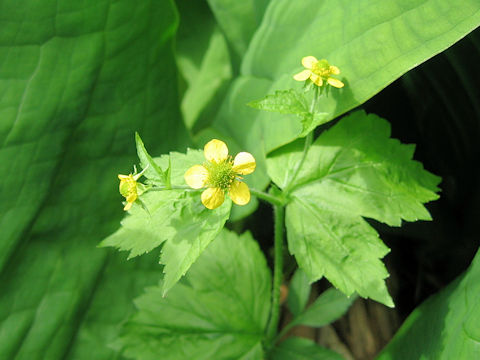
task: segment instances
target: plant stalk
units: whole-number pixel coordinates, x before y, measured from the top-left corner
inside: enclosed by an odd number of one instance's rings
[[[251,188],[250,189],[251,194],[257,197],[258,198],[268,202],[272,205],[275,206],[281,206],[283,205],[283,201],[277,197],[274,196],[264,192]]]
[[[275,337],[278,328],[280,313],[280,289],[283,278],[283,249],[284,225],[285,207],[278,205],[274,205],[274,263],[273,280],[270,317],[267,328],[266,337],[268,348],[272,343],[272,341]]]

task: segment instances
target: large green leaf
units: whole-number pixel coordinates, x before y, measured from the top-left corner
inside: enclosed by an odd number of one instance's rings
[[[176,58],[181,73],[186,82],[187,87],[182,98],[181,109],[184,120],[188,128],[194,131],[211,123],[212,119],[211,113],[215,112],[223,97],[223,93],[232,75],[229,52],[225,38],[216,24],[206,2],[202,1],[187,2],[179,0],[178,4],[181,20],[176,42],[177,48]]]
[[[475,359],[480,358],[480,304],[478,300],[480,296],[480,252],[478,252],[472,264],[465,274],[458,278],[438,294],[433,296],[415,310],[408,318],[390,343],[378,357],[379,360],[400,359]]]
[[[129,312],[128,297],[135,296],[136,289],[126,292],[124,281],[110,282],[111,292],[105,291],[102,273],[117,269],[120,274],[133,265],[112,264],[105,250],[97,249],[96,244],[104,237],[116,229],[123,213],[116,174],[129,172],[135,160],[134,133],[137,129],[153,152],[163,152],[183,146],[186,142],[185,131],[179,121],[179,108],[177,100],[176,73],[171,40],[178,22],[171,1],[145,1],[140,3],[130,0],[113,2],[92,0],[80,2],[46,0],[41,2],[25,1],[21,6],[15,1],[2,1],[0,7],[2,31],[0,37],[1,138],[0,163],[3,175],[1,190],[0,291],[0,359],[64,359],[76,342],[76,336],[84,321],[91,301],[114,301],[110,294],[127,297],[126,301],[120,301],[111,317],[99,311],[91,314],[98,317],[97,322],[112,322],[111,330]],[[105,360],[114,354],[104,343],[96,344],[89,352],[98,352]],[[161,271],[152,270],[152,277],[161,277]]]
[[[201,360],[244,359],[259,360],[263,358],[261,343],[268,318],[270,303],[270,274],[264,257],[257,244],[248,233],[238,236],[231,232],[224,230],[202,255],[182,281],[164,297],[161,287],[148,288],[145,294],[135,301],[138,312],[124,327],[123,334],[117,343],[127,357],[144,360],[155,359],[170,359],[174,360],[191,358]]]
[[[295,256],[300,266],[313,281],[324,275],[338,288],[349,295],[356,291],[362,296],[371,298],[389,305],[393,305],[382,280],[388,275],[380,260],[388,251],[378,237],[377,233],[362,217],[369,217],[398,227],[402,221],[429,220],[430,216],[423,203],[436,199],[437,185],[440,179],[424,170],[421,164],[412,160],[414,147],[390,138],[390,126],[386,121],[376,116],[359,111],[345,118],[318,138],[311,147],[297,176],[292,171],[302,158],[302,151],[298,143],[294,143],[273,153],[267,161],[269,175],[278,186],[290,193],[291,201],[286,208],[286,221],[289,249]]]
[[[240,2],[235,0],[207,0],[214,14],[217,21],[231,45],[238,55],[243,56],[246,51],[252,37],[257,28],[260,24],[267,6],[270,0],[244,0]]]
[[[301,87],[291,77],[302,68],[300,62],[303,56],[312,55],[327,59],[341,70],[341,79],[346,85],[342,90],[332,89],[331,96],[322,98],[318,108],[329,114],[326,119],[331,119],[363,103],[409,70],[455,43],[480,24],[480,3],[476,0],[464,0],[461,5],[447,0],[412,0],[400,2],[393,0],[379,2],[374,0],[356,2],[329,0],[322,1],[312,0],[299,1],[279,0],[270,3],[260,26],[253,37],[243,61],[241,75],[232,85],[213,125],[218,130],[233,138],[242,146],[252,145],[248,151],[258,154],[267,153],[293,140],[302,133],[302,128],[294,116],[256,112],[252,109],[239,111],[245,104],[278,90]]]

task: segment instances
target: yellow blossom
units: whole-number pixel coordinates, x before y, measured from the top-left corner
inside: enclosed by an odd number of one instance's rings
[[[225,192],[227,192],[234,203],[238,205],[246,205],[250,200],[250,191],[248,187],[244,182],[240,181],[241,177],[238,175],[246,175],[250,174],[255,170],[256,164],[254,157],[249,152],[241,152],[236,155],[234,159],[228,155],[228,148],[225,143],[217,139],[213,139],[204,146],[204,154],[207,161],[202,165],[195,165],[188,169],[184,175],[186,183],[192,188],[196,189],[207,188],[201,195],[201,200],[204,206],[210,209],[214,209],[220,206],[224,202]]]
[[[137,181],[143,174],[146,169],[146,167],[141,173],[137,174],[122,175],[120,174],[118,175],[119,181],[120,179],[119,190],[120,194],[125,197],[127,203],[124,208],[124,211],[128,211],[132,206],[137,199],[139,195],[144,192],[144,184],[138,184]],[[134,172],[136,173],[136,168]],[[141,187],[141,189],[138,188]]]
[[[302,59],[302,64],[306,69],[299,73],[293,76],[293,78],[298,81],[304,81],[309,79],[315,84],[320,87],[324,84],[324,81],[332,86],[337,88],[341,88],[345,85],[339,80],[330,76],[333,75],[338,75],[340,71],[338,67],[330,65],[326,59],[318,60],[313,56],[308,56],[303,58]]]

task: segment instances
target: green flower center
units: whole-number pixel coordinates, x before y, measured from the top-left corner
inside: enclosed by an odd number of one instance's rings
[[[314,64],[313,63],[312,69],[311,71],[315,74],[322,77],[326,78],[327,77],[331,74],[330,67],[330,63],[329,65],[328,61],[323,59],[324,60],[320,60]]]
[[[235,173],[233,170],[233,163],[230,157],[229,159],[226,160],[219,163],[211,162],[207,162],[203,165],[208,171],[209,175],[207,181],[207,186],[215,188],[219,188],[223,190],[228,190],[235,177]]]

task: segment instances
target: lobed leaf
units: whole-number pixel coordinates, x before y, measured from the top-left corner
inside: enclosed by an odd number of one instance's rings
[[[420,163],[412,160],[414,148],[390,138],[390,126],[386,121],[374,115],[368,115],[360,111],[346,117],[319,137],[310,148],[304,163],[297,175],[290,172],[300,162],[302,155],[300,144],[294,143],[274,153],[267,161],[269,175],[278,186],[289,192],[292,200],[287,206],[286,219],[289,249],[296,256],[297,261],[313,282],[324,275],[338,288],[349,295],[356,291],[363,297],[369,297],[389,305],[393,305],[382,280],[388,275],[380,259],[389,252],[378,237],[376,231],[361,217],[369,217],[398,227],[402,221],[429,220],[430,216],[423,203],[437,199],[439,178],[425,171]]]
[[[181,283],[171,290],[167,296],[163,295],[162,285],[146,289],[146,293],[135,301],[139,312],[123,327],[123,333],[117,344],[127,357],[145,360],[162,358],[175,360],[184,358],[205,359],[251,359],[259,360],[263,358],[261,343],[268,318],[270,303],[270,274],[264,257],[257,244],[248,233],[239,236],[224,229],[218,237],[201,256]]]
[[[121,228],[101,242],[100,246],[112,246],[122,250],[130,251],[129,258],[144,254],[163,244],[161,252],[160,263],[164,265],[165,278],[163,284],[164,293],[174,286],[221,230],[229,216],[232,202],[228,199],[218,209],[212,210],[207,209],[200,203],[200,191],[192,191],[175,189],[173,190],[148,191],[140,197],[141,204],[135,203],[122,223]],[[174,152],[156,159],[151,159],[157,167],[169,165],[170,178],[173,185],[185,185],[184,174],[189,167],[199,163],[204,159],[202,151],[189,149],[186,155]],[[145,176],[150,180],[155,181],[158,177],[157,173],[146,171]]]
[[[305,273],[299,268],[297,268],[290,282],[287,300],[287,305],[290,311],[295,317],[301,313],[304,309],[308,301],[310,294],[311,289],[309,280]]]

